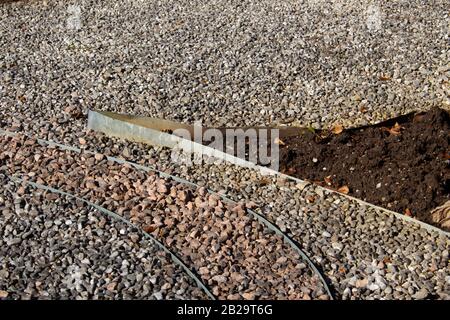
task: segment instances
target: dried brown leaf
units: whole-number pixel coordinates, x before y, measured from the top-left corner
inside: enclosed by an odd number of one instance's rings
[[[277,137],[276,139],[275,137],[274,143],[280,145],[285,145],[285,144],[281,139]]]
[[[289,168],[287,168],[284,173],[288,175],[291,175],[296,173],[296,169],[291,167]]]
[[[271,182],[271,180],[265,177],[264,177],[262,178],[261,178],[259,182],[260,186],[265,186],[270,184]]]
[[[401,129],[403,129],[403,127],[401,126],[396,122],[394,126],[390,129],[391,133],[396,134],[400,134]]]
[[[151,233],[153,232],[158,228],[154,225],[147,225],[143,227],[143,230],[147,233]]]
[[[338,124],[334,126],[331,131],[332,131],[332,133],[337,135],[338,134],[342,133],[344,128],[343,127],[343,126]]]
[[[402,129],[404,129],[404,127],[403,127],[396,122],[394,126],[390,128],[384,127],[381,128],[381,130],[389,132],[392,135],[398,135],[400,134]]]
[[[339,188],[338,189],[337,191],[344,194],[348,194],[349,193],[349,189],[348,186],[343,186]]]
[[[409,208],[406,208],[405,211],[405,215],[409,217],[412,217],[412,214]]]
[[[391,261],[390,257],[385,256],[383,259],[383,263],[385,264],[389,264],[393,262]]]

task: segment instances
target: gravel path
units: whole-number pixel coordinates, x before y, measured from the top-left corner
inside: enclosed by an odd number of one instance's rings
[[[272,177],[263,176],[252,170],[229,165],[220,165],[208,164],[188,166],[170,161],[171,150],[159,148],[107,138],[97,134],[91,133],[79,139],[82,143],[80,147],[98,151],[102,154],[123,157],[141,164],[154,166],[163,171],[177,175],[221,193],[225,193],[236,201],[244,201],[272,221],[298,241],[302,248],[323,271],[331,282],[337,296],[344,299],[422,299],[427,298],[450,299],[449,249],[450,239],[433,231],[427,231],[414,224],[406,222],[383,212],[363,205],[339,195],[324,191],[312,185],[296,184]],[[30,165],[35,161],[28,160]]]
[[[378,210],[366,206],[340,195],[324,191],[310,184],[303,185],[285,181],[274,177],[262,176],[255,171],[227,164],[218,165],[205,163],[201,166],[195,164],[188,166],[170,161],[171,157],[171,150],[118,140],[91,133],[85,136],[86,142],[82,147],[101,151],[108,155],[121,157],[174,174],[221,193],[225,193],[235,201],[245,201],[256,206],[256,210],[273,222],[282,230],[291,234],[331,281],[338,296],[344,299],[418,299],[429,298],[450,299],[450,274],[449,260],[450,238],[433,231],[429,231]]]
[[[122,223],[113,221],[83,203],[67,197],[17,185],[0,175],[0,181],[3,187],[0,192],[0,298],[19,299],[184,299],[206,299],[205,295],[182,270],[171,262],[170,258],[138,233]]]
[[[79,154],[54,148],[41,147],[33,139],[3,138],[1,142],[3,152],[0,153],[0,159],[4,164],[2,168],[10,175],[24,176],[39,183],[81,196],[123,216],[162,241],[198,272],[215,296],[224,299],[327,299],[328,297],[317,275],[313,273],[290,246],[283,243],[283,239],[276,235],[246,213],[245,207],[241,205],[226,205],[216,196],[206,194],[205,189],[191,190],[183,185],[129,167],[108,161],[100,154],[95,155]]]
[[[325,126],[338,122],[350,126],[376,122],[400,114],[434,105],[449,107],[449,95],[448,2],[444,0],[425,1],[360,1],[286,0],[240,1],[218,0],[205,2],[189,0],[164,1],[116,0],[96,1],[24,1],[0,5],[0,27],[2,31],[0,42],[0,75],[1,108],[18,112],[37,114],[33,126],[58,127],[57,114],[68,108],[84,113],[91,108],[188,121],[200,120],[209,125],[269,125],[280,122]],[[22,119],[5,117],[2,121],[8,123]]]
[[[337,195],[322,191],[311,185],[297,185],[260,176],[257,172],[228,165],[185,166],[170,161],[170,150],[151,147],[85,134],[87,108],[92,108],[187,121],[200,120],[209,125],[272,124],[282,122],[327,126],[337,121],[347,126],[376,122],[398,114],[433,105],[448,107],[448,6],[446,1],[378,1],[369,6],[369,1],[306,1],[235,1],[188,2],[150,1],[54,1],[0,5],[0,71],[0,127],[34,134],[42,138],[94,149],[104,154],[116,155],[171,172],[217,191],[225,191],[236,201],[255,202],[257,209],[296,239],[330,279],[339,297],[346,299],[396,298],[401,299],[450,298],[449,239]],[[315,298],[320,296],[320,288],[301,288],[284,278],[280,295],[298,294]],[[275,247],[281,243],[257,227],[252,241],[263,235],[269,237]],[[81,28],[75,31],[77,8],[68,5],[80,3]],[[88,165],[80,164],[80,171],[99,161],[87,156]],[[66,185],[66,174],[49,181]],[[47,164],[35,170],[30,179],[39,178],[38,171],[47,169]],[[74,157],[69,152],[62,157],[70,164]],[[118,208],[114,199],[104,205]],[[16,168],[24,174],[31,173],[27,168]],[[285,262],[288,269],[297,264]],[[247,294],[257,292],[254,286]]]

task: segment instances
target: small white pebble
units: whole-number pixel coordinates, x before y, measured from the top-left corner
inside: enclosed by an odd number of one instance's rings
[[[325,231],[322,233],[323,238],[324,237],[331,237],[331,234],[329,232]]]
[[[65,223],[67,225],[71,225],[72,223],[72,221],[70,220],[66,220]]]
[[[120,229],[119,233],[122,235],[124,235],[126,233],[125,229]]]
[[[377,184],[376,187],[377,189],[382,187],[380,186],[382,185],[381,182]]]
[[[317,158],[313,158],[312,160],[315,164],[316,162],[317,164],[318,160]]]

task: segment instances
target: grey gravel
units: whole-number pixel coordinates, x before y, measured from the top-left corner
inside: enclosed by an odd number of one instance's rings
[[[1,108],[19,113],[33,112],[37,119],[32,124],[25,120],[23,125],[55,128],[67,121],[62,114],[65,109],[77,117],[91,108],[193,122],[199,120],[208,125],[270,125],[281,123],[326,126],[338,122],[347,127],[381,121],[396,115],[433,106],[449,107],[449,93],[448,2],[444,0],[425,1],[357,1],[275,0],[157,1],[126,0],[122,1],[50,1],[31,3],[24,1],[0,5],[0,45],[1,61],[0,89],[2,93]],[[9,125],[21,119],[6,117],[1,120]],[[83,122],[72,119],[82,129]],[[79,28],[75,23],[79,16]]]

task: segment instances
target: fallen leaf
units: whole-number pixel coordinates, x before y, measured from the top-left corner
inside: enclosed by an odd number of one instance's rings
[[[79,142],[81,145],[85,145],[86,144],[86,140],[83,138],[79,138]]]
[[[275,137],[274,143],[280,145],[285,145],[285,144],[282,140],[277,137],[276,139]]]
[[[366,113],[368,111],[367,108],[366,108],[363,106],[361,106],[359,110],[361,113]]]
[[[343,131],[343,126],[338,124],[339,125],[335,125],[332,129],[333,130],[331,130],[333,134],[337,134],[335,135],[342,133]]]
[[[403,129],[403,127],[401,126],[396,122],[394,126],[391,129],[391,133],[400,134],[401,129]]]
[[[0,298],[4,298],[8,297],[8,292],[1,290],[0,291]]]
[[[267,178],[264,177],[260,179],[259,183],[261,186],[265,186],[270,184],[271,182],[271,180]]]
[[[311,203],[315,202],[315,197],[313,196],[307,196],[306,199],[309,203]]]
[[[337,191],[344,194],[348,194],[349,193],[349,189],[348,186],[344,186],[340,187]]]
[[[27,102],[26,101],[26,97],[22,95],[18,97],[19,101],[23,103]]]
[[[450,200],[448,201],[447,201],[442,205],[436,208],[431,211],[431,218],[433,223],[437,224],[443,228],[444,228],[449,225],[450,225]]]
[[[147,225],[143,227],[143,230],[147,233],[151,233],[155,231],[157,229],[155,225]]]
[[[284,168],[282,171],[282,173],[289,175],[295,174],[296,173],[296,169],[292,167],[288,168]]]
[[[405,211],[405,215],[409,217],[413,216],[412,215],[412,214],[409,208],[406,208]]]
[[[379,77],[379,80],[383,81],[387,81],[391,79],[391,77],[384,75],[383,75]]]
[[[384,256],[383,263],[388,264],[392,262],[390,258],[386,256],[385,258]]]
[[[405,128],[401,126],[396,122],[394,126],[392,128],[382,127],[381,130],[389,132],[392,135],[398,135],[400,134],[402,129],[404,129]]]
[[[296,169],[294,168],[289,168],[287,171],[288,176],[289,175],[294,174],[296,173]]]

